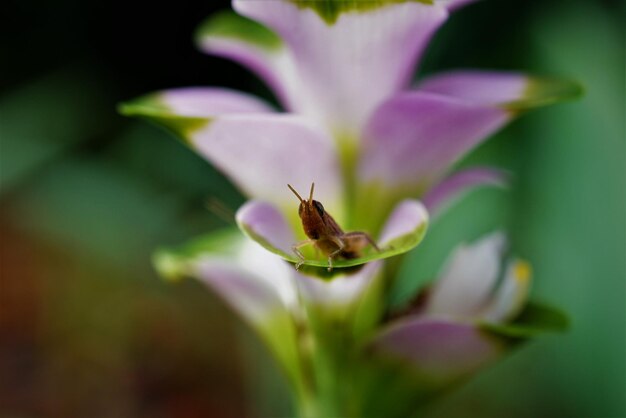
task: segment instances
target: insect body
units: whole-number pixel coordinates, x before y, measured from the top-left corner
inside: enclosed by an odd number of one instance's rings
[[[377,245],[366,232],[344,232],[332,217],[325,211],[323,206],[319,201],[313,200],[314,182],[310,190],[309,200],[304,200],[290,184],[289,189],[295,194],[300,201],[298,212],[301,219],[304,231],[309,239],[296,244],[291,248],[300,260],[296,265],[297,270],[304,262],[305,258],[299,249],[307,245],[312,245],[328,257],[328,271],[332,270],[332,260],[337,258],[346,259],[353,259],[361,256],[361,252],[368,244],[378,251]]]

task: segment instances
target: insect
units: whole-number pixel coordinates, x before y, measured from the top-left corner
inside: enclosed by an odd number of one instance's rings
[[[305,246],[312,245],[328,257],[328,271],[332,270],[333,260],[337,258],[346,259],[353,259],[361,256],[361,251],[370,244],[376,251],[381,251],[374,241],[367,233],[358,231],[350,232],[344,232],[319,201],[313,200],[314,183],[312,183],[308,200],[304,200],[292,186],[288,184],[289,189],[296,195],[300,202],[298,213],[302,221],[304,231],[309,239],[293,245],[292,250],[300,260],[296,265],[297,270],[304,262],[305,258],[299,249]]]

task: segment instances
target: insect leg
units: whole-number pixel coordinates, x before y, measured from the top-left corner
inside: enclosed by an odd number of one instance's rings
[[[378,252],[380,252],[380,249],[375,242],[368,233],[359,231],[353,231],[355,232],[350,232],[343,234],[343,237],[350,238],[358,237],[363,238]]]
[[[308,240],[302,241],[296,244],[292,245],[292,250],[295,254],[298,257],[299,261],[295,266],[296,270],[298,270],[301,266],[304,263],[305,259],[304,255],[301,253],[299,249],[307,245],[311,245],[315,243],[315,241],[310,239]]]
[[[334,251],[328,255],[328,272],[332,271],[332,262],[333,258],[340,254],[344,249],[345,247],[345,243],[340,237],[336,236],[333,236],[329,238],[337,245],[338,249]]]

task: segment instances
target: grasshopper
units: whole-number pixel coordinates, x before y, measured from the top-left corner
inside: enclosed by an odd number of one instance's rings
[[[289,189],[296,195],[300,202],[298,213],[301,219],[304,231],[308,239],[293,245],[292,250],[300,260],[295,266],[298,270],[306,259],[300,251],[303,246],[312,245],[328,257],[328,272],[332,271],[333,259],[352,259],[360,257],[363,249],[370,244],[376,251],[380,251],[374,240],[365,232],[358,231],[350,232],[344,232],[330,214],[326,212],[322,204],[318,201],[313,199],[314,188],[316,184],[312,183],[308,200],[303,199],[292,186],[288,184]]]

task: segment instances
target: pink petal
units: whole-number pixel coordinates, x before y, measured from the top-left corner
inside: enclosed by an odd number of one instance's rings
[[[338,159],[334,146],[326,134],[297,117],[289,115],[265,114],[251,114],[247,115],[228,115],[212,119],[207,125],[188,133],[191,146],[228,176],[247,196],[271,202],[278,205],[285,211],[296,211],[298,201],[287,188],[288,182],[298,190],[308,190],[314,181],[316,185],[316,196],[336,218],[341,219],[340,202],[343,196],[343,187]]]
[[[196,36],[196,40],[200,49],[207,53],[235,61],[248,68],[268,84],[277,95],[285,107],[290,108],[289,99],[290,80],[293,66],[281,40],[268,29],[256,22],[229,12],[225,12],[211,17],[200,27]],[[267,42],[260,41],[259,31],[263,37]],[[228,30],[221,30],[226,25]]]
[[[289,94],[294,111],[301,113],[332,128],[336,132],[354,134],[358,133],[368,115],[380,102],[406,85],[413,72],[413,66],[435,30],[447,17],[448,11],[441,5],[429,5],[418,2],[402,2],[356,11],[342,12],[335,21],[327,21],[310,7],[297,5],[287,0],[262,1],[256,0],[234,0],[233,6],[240,13],[265,24],[281,36],[286,43],[295,68],[296,79]]]
[[[171,113],[186,117],[209,117],[223,114],[238,113],[268,113],[273,112],[272,108],[265,102],[254,96],[240,92],[223,88],[201,87],[191,87],[168,90],[158,93],[158,99]]]
[[[506,111],[436,94],[417,91],[397,95],[380,106],[370,120],[366,129],[363,147],[363,156],[360,167],[360,178],[366,182],[381,182],[388,187],[418,191],[422,190],[442,175],[450,166],[506,123],[511,117]]]
[[[445,384],[466,376],[470,375],[494,360],[502,353],[503,347],[499,342],[481,331],[475,325],[433,318],[411,318],[393,323],[377,335],[372,343],[373,348],[378,353],[410,363],[411,368],[422,377],[436,383]]]
[[[510,72],[496,72],[468,70],[458,70],[430,77],[423,81],[419,87],[419,90],[457,98],[472,103],[484,105],[497,106],[514,113],[577,98],[582,94],[582,88],[578,83],[563,79],[544,77],[533,77],[518,73]]]
[[[506,187],[508,180],[508,173],[502,170],[490,168],[471,168],[454,173],[436,185],[424,195],[423,202],[431,215],[437,214],[442,211],[456,199],[475,188],[485,186]]]
[[[521,73],[491,72],[468,70],[464,71],[454,71],[436,75],[425,80],[419,85],[419,90],[458,98],[468,102],[486,105],[498,105],[522,99],[525,94],[529,78]]]
[[[165,91],[137,99],[121,106],[120,111],[125,114],[145,117],[171,130],[228,176],[247,196],[271,201],[286,209],[293,210],[296,199],[286,187],[288,182],[300,190],[308,190],[313,181],[317,186],[316,196],[339,218],[343,191],[338,158],[333,141],[325,131],[298,116],[274,113],[264,102],[252,96],[225,89],[205,88],[185,88]]]
[[[390,241],[400,236],[413,233],[415,230],[427,227],[429,217],[426,208],[419,201],[413,200],[406,200],[401,202],[396,206],[387,220],[380,236],[379,243],[381,247],[387,246]]]
[[[287,254],[292,254],[292,246],[296,241],[293,232],[281,212],[274,206],[268,203],[260,201],[249,201],[238,210],[236,216],[237,222],[243,231],[253,235],[251,238],[256,241],[263,240],[272,247],[277,249]]]

